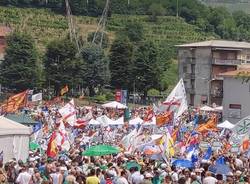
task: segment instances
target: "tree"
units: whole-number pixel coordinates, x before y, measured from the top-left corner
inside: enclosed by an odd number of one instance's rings
[[[157,3],[152,3],[154,4],[150,4],[152,5],[150,6],[148,11],[150,15],[149,17],[150,21],[156,22],[157,20],[157,16],[161,16],[165,15],[166,12],[164,8],[161,4]]]
[[[154,46],[152,42],[147,42],[139,46],[136,52],[134,67],[133,71],[134,75],[133,74],[136,85],[136,88],[140,91],[144,93],[144,97],[148,96],[147,95],[147,91],[151,88],[159,89],[160,75],[161,74],[159,66],[157,62],[157,50],[155,46]]]
[[[84,48],[82,53],[83,61],[84,59],[85,69],[84,75],[83,77],[86,82],[88,89],[89,87],[90,96],[94,96],[95,94],[95,89],[103,87],[104,85],[109,83],[110,78],[109,67],[109,62],[108,58],[104,55],[104,53],[103,49],[98,46],[94,44],[90,44]]]
[[[111,85],[115,87],[117,89],[130,89],[133,87],[131,87],[133,83],[131,72],[132,74],[132,68],[133,60],[132,62],[133,56],[133,47],[132,43],[127,38],[123,39],[118,39],[114,41],[111,47],[110,52],[110,66],[109,64],[111,75]]]
[[[24,33],[15,32],[8,36],[7,41],[7,45],[5,59],[2,63],[0,67],[1,71],[0,70],[1,81],[2,85],[11,89],[18,91],[29,89],[31,89],[37,86],[38,78],[38,67],[37,61],[38,63],[37,51],[35,46],[35,42],[29,35]]]
[[[81,71],[83,70],[82,65],[83,67],[83,62],[75,57],[77,50],[75,45],[68,39],[63,39],[61,40],[55,40],[50,43],[47,47],[44,63],[46,76],[46,81],[47,85],[49,85],[53,86],[57,95],[58,95],[60,90],[64,85],[68,85],[72,87],[81,83],[80,78]]]
[[[105,33],[103,33],[102,44],[102,48],[107,48],[109,43],[109,39],[107,34]],[[102,34],[101,32],[97,32],[96,35],[95,44],[99,45],[101,40]],[[92,32],[88,34],[87,40],[88,42],[92,42],[95,34],[95,32]]]
[[[128,37],[131,42],[137,42],[142,41],[144,37],[143,26],[141,23],[137,22],[130,22],[128,23],[127,23],[124,29],[121,33],[123,36]]]

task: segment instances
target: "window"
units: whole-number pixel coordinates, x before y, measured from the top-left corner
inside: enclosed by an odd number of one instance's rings
[[[241,109],[241,104],[229,104],[229,108],[232,109]]]
[[[187,66],[185,64],[183,67],[183,73],[186,73],[187,71]]]
[[[191,64],[191,73],[194,74],[195,74],[195,64]]]

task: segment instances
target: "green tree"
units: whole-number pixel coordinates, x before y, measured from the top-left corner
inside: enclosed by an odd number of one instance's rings
[[[142,41],[144,37],[143,26],[141,23],[137,22],[130,22],[126,24],[124,30],[120,32],[123,36],[128,37],[131,42],[137,42]]]
[[[27,34],[24,33],[14,32],[7,38],[7,45],[5,59],[1,64],[0,69],[1,82],[3,86],[19,91],[27,89],[31,89],[37,87],[38,77],[38,67],[37,60],[38,62],[37,51],[35,45],[35,41]]]
[[[149,15],[149,20],[155,22],[157,21],[157,16],[161,16],[165,15],[166,12],[165,9],[161,4],[157,3],[153,3],[149,8],[148,13],[149,11],[150,17]]]
[[[135,55],[135,60],[133,72],[134,79],[136,84],[136,88],[140,91],[143,92],[145,98],[147,95],[147,91],[152,88],[159,89],[159,82],[161,71],[158,64],[157,59],[157,50],[153,43],[151,42],[146,42],[138,47],[138,48]]]
[[[107,34],[105,33],[103,33],[103,36],[101,32],[97,32],[96,35],[95,44],[98,44],[96,45],[100,44],[101,38],[102,37],[103,37],[102,40],[102,48],[107,48],[109,43],[109,39]],[[95,32],[92,32],[88,34],[87,40],[88,42],[92,42],[95,34]]]
[[[109,62],[108,58],[104,55],[104,53],[103,49],[98,46],[94,44],[90,44],[84,48],[82,52],[82,57],[84,61],[85,67],[84,75],[83,77],[85,81],[88,88],[89,88],[90,96],[94,96],[95,94],[95,90],[96,88],[101,89],[104,85],[109,83],[110,77],[109,66]]]
[[[79,80],[82,69],[83,62],[75,57],[77,51],[76,46],[72,43],[71,43],[69,39],[63,39],[61,40],[55,40],[50,43],[47,47],[44,63],[45,68],[46,80],[47,86],[50,85],[54,87],[56,94],[59,94],[60,88],[67,84],[71,87],[77,85],[81,82],[80,79]]]
[[[134,77],[130,74],[132,74],[133,56],[133,47],[132,43],[127,38],[123,39],[118,39],[114,41],[111,47],[110,52],[110,64],[109,66],[111,74],[111,85],[115,87],[117,89],[131,89],[133,82],[132,78]]]

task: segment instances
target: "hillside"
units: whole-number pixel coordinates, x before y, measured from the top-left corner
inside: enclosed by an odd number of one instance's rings
[[[222,6],[227,8],[230,12],[239,11],[243,11],[249,14],[250,12],[250,1],[248,0],[201,0],[201,1],[210,6],[215,7]]]
[[[172,56],[175,44],[204,40],[212,37],[199,31],[197,27],[186,23],[183,19],[169,16],[159,17],[158,22],[154,23],[148,22],[148,16],[137,16],[115,15],[109,18],[107,28],[109,37],[112,41],[115,36],[115,31],[122,29],[126,22],[140,21],[144,26],[146,38],[156,43],[163,51],[169,50]],[[68,31],[67,19],[62,15],[56,14],[48,9],[20,8],[16,8],[0,7],[0,23],[10,25],[14,29],[15,29],[30,33],[36,40],[42,55],[46,46],[51,40],[66,36]],[[93,17],[78,16],[75,17],[77,32],[86,40],[88,33],[95,31],[98,19]]]

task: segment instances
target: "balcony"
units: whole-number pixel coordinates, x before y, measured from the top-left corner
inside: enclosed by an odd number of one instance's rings
[[[212,97],[219,98],[223,98],[223,90],[222,89],[214,90],[212,88],[210,93]]]
[[[243,62],[243,60],[237,59],[221,59],[213,58],[212,60],[212,64],[219,65],[241,65]]]

